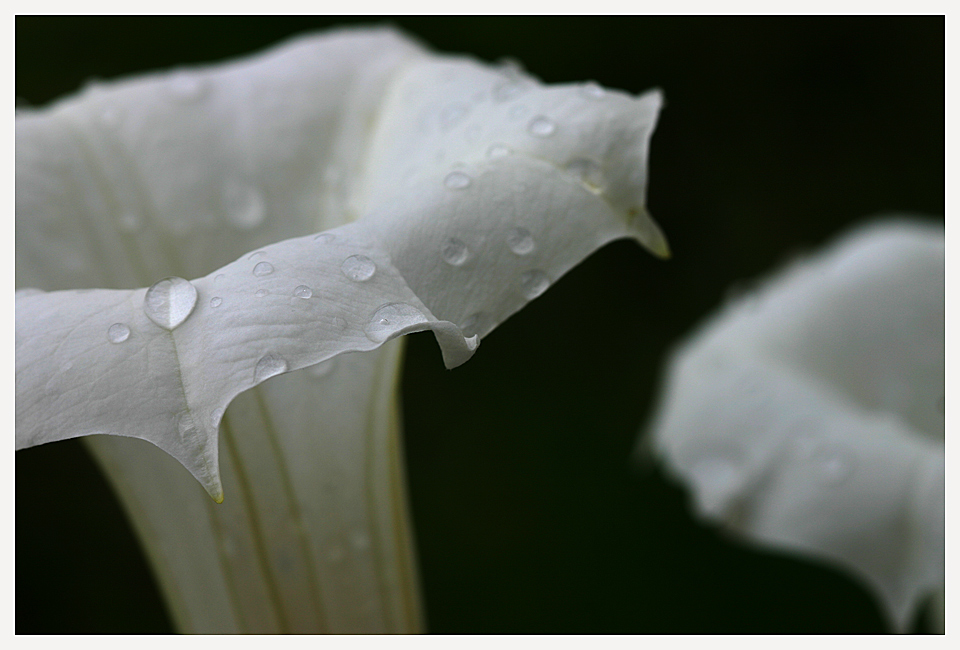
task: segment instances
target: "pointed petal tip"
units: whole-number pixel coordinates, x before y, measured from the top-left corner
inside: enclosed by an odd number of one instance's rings
[[[659,259],[668,260],[672,258],[672,253],[665,235],[644,206],[640,206],[629,209],[628,214],[630,221],[630,230],[637,241]]]

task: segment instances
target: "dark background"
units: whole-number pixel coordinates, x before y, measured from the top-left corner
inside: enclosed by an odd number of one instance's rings
[[[662,263],[627,241],[608,245],[488,337],[474,360],[452,372],[445,371],[431,335],[414,335],[409,342],[404,391],[408,472],[429,629],[438,633],[877,633],[888,631],[878,602],[856,579],[821,564],[743,545],[690,518],[685,492],[656,469],[638,470],[630,460],[638,429],[651,412],[665,355],[695,324],[720,305],[731,286],[770,271],[799,251],[812,249],[866,216],[885,211],[917,211],[941,220],[944,209],[944,19],[940,17],[729,18],[643,17],[587,18],[413,18],[389,20],[442,52],[469,53],[488,61],[512,56],[545,82],[594,81],[634,92],[662,87],[668,100],[652,144],[648,207],[667,233],[675,258]],[[79,442],[67,441],[16,453],[16,633],[168,632],[172,630],[152,578],[110,490]],[[306,30],[379,19],[363,18],[16,18],[16,96],[34,106],[77,89],[90,79],[244,55]],[[926,629],[920,614],[913,631]]]

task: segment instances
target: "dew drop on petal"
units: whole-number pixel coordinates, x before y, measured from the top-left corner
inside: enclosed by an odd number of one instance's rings
[[[416,307],[403,303],[392,303],[380,307],[364,328],[364,332],[370,340],[376,343],[381,343],[385,341],[397,331],[408,326],[429,322],[427,318]]]
[[[493,144],[487,151],[487,156],[490,158],[501,158],[510,155],[511,151],[507,146],[498,144]]]
[[[294,289],[293,294],[295,297],[303,299],[308,299],[312,297],[312,289],[305,285],[299,285]]]
[[[215,282],[219,282],[225,278],[225,274],[220,273],[215,276],[214,281]]]
[[[461,266],[466,262],[469,256],[469,251],[465,243],[459,239],[455,238],[448,238],[441,247],[441,255],[445,262],[453,266]]]
[[[359,282],[363,282],[368,280],[376,273],[376,265],[374,261],[367,257],[362,255],[354,255],[347,258],[341,265],[341,270],[344,275],[351,280]]]
[[[256,251],[250,254],[247,259],[250,260],[256,259],[256,258],[265,256],[266,255],[266,251],[260,250],[261,251]]]
[[[539,137],[549,137],[556,131],[556,125],[550,119],[544,116],[537,116],[528,124],[528,131],[533,135]]]
[[[470,315],[465,319],[460,327],[464,337],[469,338],[478,334],[486,324],[487,317],[484,312],[477,312]]]
[[[450,173],[445,177],[444,182],[445,186],[451,189],[462,189],[468,187],[471,181],[469,176],[462,172],[455,171]]]
[[[543,271],[535,269],[523,273],[520,277],[520,288],[522,293],[526,298],[531,300],[536,298],[545,292],[550,285],[550,279]]]
[[[288,370],[288,365],[285,359],[279,355],[275,354],[267,354],[260,359],[257,364],[254,373],[254,382],[257,384],[267,379],[285,372]]]
[[[108,328],[107,333],[107,337],[110,342],[117,344],[126,341],[130,335],[130,330],[128,326],[122,323],[115,323]]]
[[[512,80],[499,83],[493,88],[493,96],[496,102],[504,102],[512,100],[522,94],[526,88],[526,84],[518,80]]]
[[[144,303],[144,311],[149,319],[165,329],[172,330],[181,324],[192,312],[196,305],[198,298],[198,293],[193,284],[183,278],[175,277],[170,277],[159,281],[150,287],[145,294]]]
[[[258,298],[262,298],[266,296],[269,292],[264,289],[260,289],[255,292],[255,296]]]
[[[600,164],[593,160],[585,158],[578,158],[567,163],[564,170],[571,176],[582,183],[587,189],[596,194],[600,193],[605,189],[606,185]]]
[[[220,297],[215,297],[211,298],[210,303],[209,303],[212,308],[216,308],[220,306],[222,303],[222,298]]]
[[[606,91],[601,86],[595,82],[588,82],[580,88],[580,91],[583,96],[590,99],[598,99],[602,98],[606,95]]]
[[[258,277],[262,277],[270,274],[274,272],[274,268],[272,264],[268,262],[259,262],[254,266],[253,271],[253,275]]]
[[[512,252],[518,255],[526,255],[532,252],[535,248],[535,242],[530,232],[526,228],[518,227],[513,229],[508,233],[506,241],[508,246]]]
[[[334,235],[330,233],[325,232],[319,234],[314,237],[314,241],[323,244],[329,243],[336,239]]]

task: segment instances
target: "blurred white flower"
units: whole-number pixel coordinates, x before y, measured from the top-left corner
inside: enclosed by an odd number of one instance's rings
[[[731,303],[695,333],[672,357],[664,393],[650,431],[651,442],[673,473],[690,487],[699,513],[744,539],[818,558],[857,575],[880,597],[893,626],[903,632],[925,598],[944,590],[944,281],[944,232],[942,226],[903,220],[881,222],[852,232],[815,257],[799,261],[751,293]]]

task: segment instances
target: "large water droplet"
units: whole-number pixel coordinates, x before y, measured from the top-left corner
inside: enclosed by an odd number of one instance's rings
[[[522,293],[526,298],[531,300],[536,298],[546,291],[550,284],[550,279],[543,271],[535,269],[523,273],[520,277],[520,288]]]
[[[293,294],[296,297],[303,299],[308,299],[312,297],[312,289],[305,285],[299,285],[294,289]]]
[[[182,323],[192,312],[195,307],[198,297],[197,289],[187,280],[177,277],[170,277],[159,281],[153,285],[147,290],[144,300],[144,311],[149,319],[165,329],[172,330]]]
[[[453,266],[461,266],[466,262],[469,256],[469,250],[464,242],[456,238],[448,238],[441,247],[441,254],[444,261]]]
[[[267,354],[260,359],[256,366],[254,374],[254,382],[257,384],[267,379],[285,372],[288,370],[288,365],[285,359],[279,355],[275,354]]]
[[[342,263],[341,268],[342,273],[348,278],[354,281],[361,282],[369,280],[376,273],[376,265],[374,261],[367,257],[362,255],[354,255],[349,257]]]
[[[364,332],[371,341],[378,343],[385,341],[398,330],[409,326],[428,322],[427,318],[416,308],[410,305],[402,303],[392,303],[380,307],[364,328]]]
[[[117,344],[126,341],[130,335],[130,330],[128,326],[122,323],[115,323],[108,328],[107,333],[107,337],[110,342]]]
[[[539,137],[549,137],[556,131],[556,125],[550,119],[544,116],[537,116],[528,124],[528,131],[533,135]]]
[[[532,252],[535,248],[535,242],[530,232],[526,228],[518,227],[513,229],[508,233],[506,241],[508,246],[512,252],[518,255],[526,255]]]
[[[251,184],[238,181],[234,181],[226,186],[224,193],[224,204],[231,222],[242,229],[251,229],[260,225],[264,220],[266,212],[264,198]]]
[[[268,262],[259,262],[254,266],[253,271],[253,275],[258,277],[262,277],[270,274],[274,272],[274,268],[272,264]]]
[[[469,176],[462,172],[456,171],[448,174],[445,178],[444,183],[446,187],[453,189],[462,189],[468,187],[471,181]]]
[[[223,302],[221,297],[215,297],[211,298],[210,303],[209,303],[212,308],[216,308],[220,306]]]

